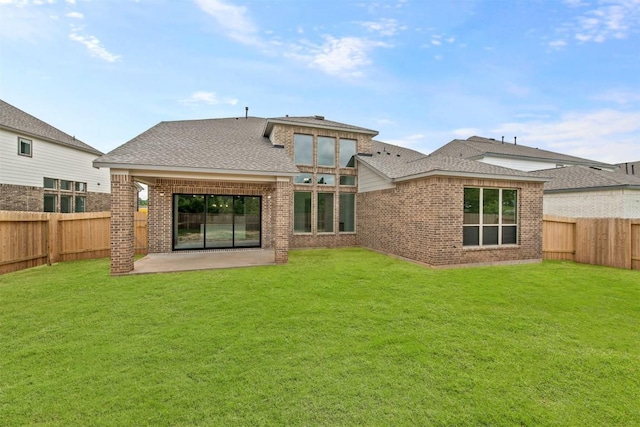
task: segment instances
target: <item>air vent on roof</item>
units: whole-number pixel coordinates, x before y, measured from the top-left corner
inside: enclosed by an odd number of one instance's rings
[[[314,115],[314,118],[318,120],[324,120],[325,118],[324,116],[318,115]]]

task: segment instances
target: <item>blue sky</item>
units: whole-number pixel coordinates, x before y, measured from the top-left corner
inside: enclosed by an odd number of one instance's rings
[[[0,98],[107,153],[160,121],[243,116],[248,105],[250,115],[263,117],[323,115],[328,119],[379,130],[378,139],[428,153],[451,140],[477,135],[510,141],[517,135],[518,143],[607,162],[640,161],[640,0],[592,1],[420,1],[416,0],[356,1],[108,0],[0,0]]]

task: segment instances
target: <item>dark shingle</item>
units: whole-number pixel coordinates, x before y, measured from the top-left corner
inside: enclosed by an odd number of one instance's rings
[[[268,138],[261,136],[266,122],[264,118],[249,117],[247,118],[235,118],[177,121],[162,122],[96,160],[96,164],[119,165],[126,167],[156,167],[182,169],[193,169],[277,173],[275,172],[294,173],[298,170],[283,148],[274,147]]]
[[[67,134],[35,117],[9,104],[0,99],[0,126],[18,133],[23,133],[30,136],[39,137],[52,142],[99,155],[104,154],[87,144]]]

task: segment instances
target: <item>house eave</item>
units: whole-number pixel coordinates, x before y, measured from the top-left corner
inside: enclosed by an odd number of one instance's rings
[[[8,126],[4,125],[0,125],[0,128],[10,132],[14,133],[28,137],[37,139],[58,145],[99,156],[105,154],[95,149],[89,149],[81,147],[76,146],[63,141],[56,140],[40,135],[30,132]]]
[[[270,177],[294,177],[300,173],[297,171],[267,171],[253,170],[231,169],[200,168],[192,167],[183,167],[158,165],[128,164],[93,161],[95,167],[104,167],[112,169],[125,170],[134,170],[150,172],[157,172],[161,174],[164,172],[187,173],[231,175],[240,175]]]
[[[263,134],[264,137],[269,137],[274,126],[274,124],[279,124],[291,126],[305,127],[322,129],[336,131],[365,134],[368,135],[375,136],[379,134],[379,132],[371,130],[364,129],[360,129],[347,128],[336,126],[305,123],[275,119],[267,119],[265,126],[265,130]]]
[[[402,177],[393,178],[391,182],[400,182],[417,179],[435,176],[460,177],[465,178],[475,178],[490,179],[506,181],[546,182],[550,180],[548,178],[534,177],[530,176],[514,175],[486,174],[481,173],[463,172],[453,171],[434,170],[426,172]]]
[[[574,188],[552,189],[545,189],[543,194],[575,193],[589,192],[596,191],[603,191],[626,190],[636,190],[640,191],[640,185],[613,185],[611,186],[598,186],[588,187]]]
[[[580,165],[604,169],[613,170],[617,167],[615,165],[598,162],[582,162],[577,160],[559,159],[555,159],[540,157],[520,155],[513,155],[501,153],[485,152],[480,154],[469,157],[466,159],[473,160],[480,160],[486,157],[494,157],[512,159],[519,159],[549,163],[553,163],[567,165]]]

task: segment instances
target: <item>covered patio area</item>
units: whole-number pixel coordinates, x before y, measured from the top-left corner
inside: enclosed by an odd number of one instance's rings
[[[272,265],[276,265],[275,253],[275,249],[246,249],[244,250],[222,251],[197,251],[149,254],[134,262],[134,269],[126,274],[128,275],[203,270],[248,267],[255,266]]]

